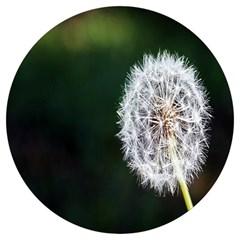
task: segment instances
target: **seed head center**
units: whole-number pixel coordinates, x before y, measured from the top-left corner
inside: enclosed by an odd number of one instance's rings
[[[175,135],[175,126],[177,119],[178,112],[174,104],[174,103],[163,104],[162,107],[157,111],[157,115],[156,118],[160,121],[162,122],[162,126],[164,131],[165,131],[167,139],[173,138]]]

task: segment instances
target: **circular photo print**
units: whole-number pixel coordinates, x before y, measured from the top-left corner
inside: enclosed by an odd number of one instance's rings
[[[7,109],[7,130],[9,143],[14,162],[22,178],[34,195],[48,208],[62,218],[81,227],[96,231],[110,233],[130,233],[144,231],[159,227],[172,221],[186,213],[196,206],[212,187],[219,176],[225,164],[231,144],[233,129],[233,108],[228,84],[221,68],[211,52],[198,37],[179,23],[158,13],[142,9],[129,7],[110,7],[89,11],[73,17],[56,26],[42,37],[31,49],[18,69],[10,91]]]

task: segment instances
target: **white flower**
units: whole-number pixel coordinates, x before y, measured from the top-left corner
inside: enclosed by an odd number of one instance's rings
[[[211,117],[206,91],[197,75],[197,72],[193,66],[190,66],[185,58],[170,54],[164,50],[163,54],[159,53],[155,59],[152,55],[144,55],[142,66],[138,64],[133,67],[128,77],[124,92],[118,112],[120,118],[119,123],[121,129],[117,136],[121,139],[123,143],[124,157],[130,169],[138,175],[143,186],[149,186],[155,190],[160,195],[164,195],[166,191],[170,191],[173,195],[178,187],[178,183],[181,178],[190,185],[194,177],[200,170],[205,161],[208,144],[207,130],[209,121]]]

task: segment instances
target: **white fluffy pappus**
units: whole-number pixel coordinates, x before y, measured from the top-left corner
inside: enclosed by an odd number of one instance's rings
[[[208,99],[206,90],[202,85],[195,68],[189,65],[187,58],[169,54],[166,50],[162,53],[159,52],[156,58],[150,54],[144,55],[142,64],[138,63],[131,70],[128,76],[120,106],[117,112],[119,116],[120,131],[117,135],[123,143],[124,159],[132,171],[136,173],[139,178],[142,185],[151,187],[160,195],[164,195],[168,190],[173,195],[178,188],[178,184],[179,178],[183,178],[186,183],[190,184],[201,169],[205,162],[208,145],[208,127],[211,116],[211,108],[208,103]],[[177,167],[171,156],[171,150],[170,146],[174,148],[174,153],[178,162]]]

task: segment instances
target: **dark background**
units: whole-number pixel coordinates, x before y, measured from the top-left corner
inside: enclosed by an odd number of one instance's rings
[[[230,93],[225,77],[216,60],[209,50],[192,32],[173,20],[162,15],[144,9],[116,7],[94,10],[76,16],[58,25],[40,39],[27,55],[17,72],[10,92],[7,111],[7,128],[9,143],[14,161],[24,181],[39,200],[55,213],[67,220],[80,226],[99,231],[121,233],[142,231],[154,228],[170,222],[185,213],[186,209],[181,193],[175,196],[158,197],[152,190],[145,190],[136,185],[136,177],[131,174],[122,159],[121,143],[115,136],[119,129],[116,123],[118,119],[116,113],[127,73],[132,65],[141,60],[144,53],[151,53],[156,56],[160,49],[186,56],[199,72],[209,93],[210,103],[213,109],[213,119],[211,125],[211,139],[207,162],[199,176],[189,188],[195,206],[210,189],[218,177],[225,163],[232,139],[233,123],[233,111]]]

